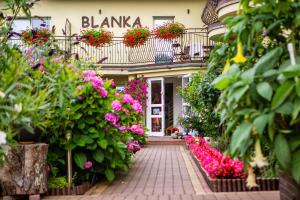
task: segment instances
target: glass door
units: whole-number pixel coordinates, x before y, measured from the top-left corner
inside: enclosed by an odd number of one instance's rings
[[[148,135],[151,136],[164,136],[164,131],[165,127],[164,126],[165,122],[164,117],[164,79],[162,78],[149,78],[148,81],[148,88],[147,111],[147,127],[149,132]]]

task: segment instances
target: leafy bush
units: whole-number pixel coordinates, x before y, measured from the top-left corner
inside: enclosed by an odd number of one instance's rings
[[[204,75],[202,73],[194,74],[190,83],[186,87],[179,89],[179,92],[184,99],[191,105],[193,112],[189,113],[189,120],[191,124],[194,124],[193,127],[196,128],[205,136],[216,138],[220,135],[219,130],[219,117],[214,110],[215,105],[217,99],[220,93],[212,87],[211,83],[213,79],[217,73],[212,66]]]
[[[271,151],[275,152],[276,158],[283,170],[291,174],[296,181],[300,184],[300,175],[299,171],[300,157],[299,118],[299,104],[300,100],[299,87],[299,56],[294,57],[288,50],[286,46],[294,47],[289,51],[299,55],[300,38],[299,33],[300,26],[298,18],[299,2],[291,1],[256,1],[253,6],[252,1],[244,0],[242,4],[243,10],[241,15],[227,19],[228,31],[224,36],[225,44],[223,45],[226,64],[224,68],[224,73],[214,80],[214,86],[222,91],[219,108],[222,118],[226,125],[226,133],[231,138],[230,149],[231,156],[238,156],[243,159],[248,171],[248,187],[256,186],[253,170],[254,167],[262,168],[268,165],[268,160],[265,156],[269,152],[264,152],[262,146],[268,145]],[[238,37],[234,42],[231,37]],[[213,59],[219,55],[212,54]],[[225,63],[220,61],[220,65]]]

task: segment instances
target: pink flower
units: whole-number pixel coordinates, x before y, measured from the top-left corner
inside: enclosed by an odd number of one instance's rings
[[[113,101],[111,105],[113,109],[113,110],[117,111],[121,111],[122,106],[120,102],[118,100],[114,100],[116,101]]]
[[[85,77],[83,79],[84,82],[89,82],[93,80],[96,76],[95,72],[91,71],[84,71]]]
[[[117,92],[115,92],[115,96],[119,96],[120,94]]]
[[[131,106],[133,110],[135,110],[137,112],[142,112],[142,107],[140,103],[138,102],[140,101],[134,100]]]
[[[84,86],[83,85],[79,85],[75,88],[78,90],[80,90],[84,89]]]
[[[83,168],[86,169],[90,169],[92,166],[93,165],[91,161],[87,161],[86,163],[85,161]]]
[[[133,125],[128,129],[131,131],[139,135],[143,135],[144,133],[144,131],[141,124],[137,125]]]
[[[102,78],[97,77],[93,77],[91,81],[92,81],[91,84],[93,85],[94,89],[99,90],[100,90],[103,84],[103,82]]]
[[[141,149],[140,144],[139,145],[138,141],[127,140],[129,141],[126,142],[127,148],[127,149],[130,153],[131,152],[135,153]]]
[[[115,83],[114,80],[111,80],[110,86],[113,87],[115,87]]]
[[[123,101],[123,103],[127,103],[132,104],[134,100],[133,99],[131,95],[129,94],[125,94],[122,99]]]
[[[63,61],[63,57],[57,57],[52,60],[53,62],[57,62],[58,63]]]
[[[113,113],[107,113],[105,116],[105,120],[109,122],[114,125],[116,125],[120,118],[120,116]]]
[[[108,93],[106,89],[102,87],[99,89],[99,95],[103,97],[107,97],[108,95]]]
[[[122,132],[126,131],[128,129],[124,126],[119,126],[118,129]]]

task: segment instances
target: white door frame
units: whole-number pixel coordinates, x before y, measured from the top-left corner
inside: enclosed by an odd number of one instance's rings
[[[147,121],[148,135],[151,136],[164,136],[165,134],[165,119],[164,96],[165,92],[164,91],[164,78],[162,77],[158,77],[160,78],[148,78],[147,83],[148,81],[148,89],[147,108],[147,117],[146,115]],[[154,81],[161,81],[161,104],[152,104],[152,88],[151,82],[153,82]],[[155,118],[161,118],[161,130],[158,132],[153,132],[152,129],[152,119]],[[155,107],[159,109],[160,107],[160,112],[157,112],[159,113],[153,115],[152,108],[156,108]]]
[[[186,87],[185,86],[185,82],[187,84],[191,81],[192,75],[193,74],[185,74],[187,75],[183,75],[182,78],[182,88]],[[186,112],[185,114],[186,109],[184,108],[189,107],[190,107],[190,105],[187,101],[186,103],[185,101],[182,97],[182,117],[185,117]],[[188,81],[185,81],[186,80]]]

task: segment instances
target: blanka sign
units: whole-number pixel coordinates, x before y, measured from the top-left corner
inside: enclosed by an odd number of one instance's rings
[[[90,17],[86,16],[82,16],[82,28],[112,28],[116,27],[123,28],[134,27],[141,26],[140,16],[132,20],[130,16],[122,16],[116,17],[112,16],[109,18],[110,17],[106,17],[102,20],[95,20],[93,16]]]

